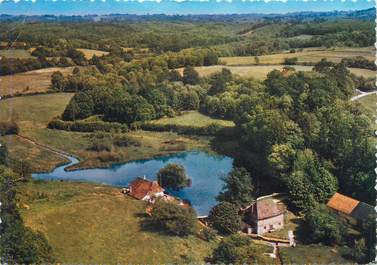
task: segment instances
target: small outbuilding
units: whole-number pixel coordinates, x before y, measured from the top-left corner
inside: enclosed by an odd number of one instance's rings
[[[250,225],[249,230],[248,228],[248,233],[252,233],[256,234],[261,235],[267,232],[271,232],[280,229],[284,228],[284,218],[285,208],[281,205],[280,205],[271,198],[264,198],[254,202],[245,212],[245,222]]]
[[[130,183],[128,190],[128,195],[135,198],[139,200],[149,201],[152,199],[164,196],[164,189],[156,182],[158,181],[150,181],[144,178],[138,177],[135,180]]]
[[[375,212],[373,206],[368,204],[339,193],[336,193],[328,200],[327,205],[329,208],[340,216],[344,217],[349,223],[354,224],[359,224],[364,221],[368,220],[368,217],[375,216]]]

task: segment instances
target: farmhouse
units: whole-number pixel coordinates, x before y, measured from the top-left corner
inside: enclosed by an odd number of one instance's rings
[[[164,189],[156,182],[158,181],[151,181],[144,179],[146,178],[137,177],[129,186],[128,195],[137,199],[140,200],[148,201],[155,198],[164,196]]]
[[[328,207],[335,212],[340,216],[344,217],[349,223],[354,224],[359,224],[363,221],[366,221],[370,216],[374,216],[375,212],[373,206],[370,205],[339,193],[335,193],[330,199],[327,204]]]
[[[260,235],[264,234],[264,233],[284,228],[284,217],[285,209],[271,198],[263,198],[253,203],[250,207],[246,209],[245,214],[245,222],[249,225],[248,229],[248,233],[254,233]]]

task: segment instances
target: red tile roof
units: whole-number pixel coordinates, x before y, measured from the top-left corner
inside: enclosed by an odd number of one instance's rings
[[[158,181],[151,181],[138,177],[129,185],[130,190],[129,195],[135,198],[140,200],[147,196],[147,195],[152,196],[157,193],[163,192],[165,190],[156,182]]]
[[[255,202],[251,207],[251,215],[252,215],[254,219],[261,220],[277,216],[284,213],[284,209],[281,207],[279,207],[277,203],[272,200],[274,199],[269,198],[267,199],[262,199]]]
[[[346,214],[350,215],[352,212],[360,202],[359,201],[347,196],[343,195],[339,193],[335,193],[330,199],[327,204],[327,206],[333,209]]]

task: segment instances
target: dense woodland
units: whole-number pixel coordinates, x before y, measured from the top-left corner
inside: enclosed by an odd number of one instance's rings
[[[9,31],[8,38],[12,38],[20,29],[24,32],[18,40],[27,42],[30,47],[39,47],[33,51],[34,59],[14,60],[2,59],[0,65],[2,75],[53,66],[88,66],[84,68],[76,67],[71,75],[65,77],[58,71],[52,75],[52,88],[58,92],[76,92],[60,117],[49,124],[50,128],[84,131],[126,131],[140,128],[159,131],[175,130],[182,133],[209,135],[215,138],[235,141],[233,153],[235,160],[234,170],[225,178],[224,190],[218,195],[219,204],[212,209],[210,218],[216,231],[206,231],[205,238],[212,238],[214,233],[228,235],[236,232],[240,222],[236,211],[259,196],[275,192],[282,192],[288,195],[290,208],[303,215],[306,227],[311,236],[307,243],[319,243],[342,246],[347,256],[354,261],[365,262],[374,259],[374,220],[366,220],[360,235],[353,237],[346,233],[347,225],[323,207],[327,200],[337,191],[369,204],[375,205],[375,163],[372,139],[372,118],[364,114],[359,105],[349,100],[356,88],[375,89],[368,81],[350,74],[347,66],[375,69],[375,65],[364,58],[351,58],[336,64],[323,60],[315,65],[312,72],[300,72],[290,68],[288,72],[272,71],[264,81],[236,76],[226,69],[207,77],[200,77],[194,66],[218,65],[220,56],[272,54],[279,51],[306,47],[327,46],[367,47],[374,44],[374,22],[370,20],[342,19],[331,20],[320,19],[308,22],[292,19],[274,23],[270,20],[222,23],[217,21],[204,23],[195,21],[164,21],[159,24],[148,21],[125,24],[121,21],[91,23],[87,22],[37,23],[21,25],[19,29],[10,31],[13,22],[0,23],[0,30]],[[16,175],[6,168],[8,162],[2,159],[1,187],[8,196],[2,206],[19,225],[16,232],[7,230],[8,219],[0,226],[12,238],[21,233],[26,242],[37,236],[35,250],[43,253],[32,253],[30,260],[19,259],[5,249],[4,256],[9,258],[9,262],[29,262],[54,261],[42,235],[36,235],[24,228],[14,203],[13,181]],[[193,212],[161,203],[154,210],[153,224],[172,233],[184,236],[195,233]],[[174,117],[187,110],[195,110],[210,116],[234,121],[236,127],[229,129],[210,126],[203,129],[171,127],[151,125],[148,121],[164,117]],[[246,262],[249,256],[255,256],[256,250],[242,248],[249,240],[232,235],[224,240],[213,253],[212,262]],[[87,59],[75,48],[89,48],[107,51],[107,55]],[[151,52],[142,56],[123,47],[148,48]],[[96,116],[99,121],[91,124],[83,119]],[[232,248],[243,254],[233,256]],[[310,34],[309,38],[297,37]],[[16,252],[14,245],[8,247]]]

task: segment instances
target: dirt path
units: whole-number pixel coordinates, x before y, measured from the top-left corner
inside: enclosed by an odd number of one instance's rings
[[[18,133],[17,137],[18,137],[26,141],[27,141],[32,144],[42,148],[60,156],[64,157],[66,160],[70,161],[69,157],[74,157],[74,156],[64,151],[47,146],[39,143],[25,136],[19,135]]]
[[[355,90],[361,94],[355,96],[351,98],[351,101],[354,101],[366,96],[370,95],[375,94],[377,95],[377,91],[365,92],[361,91],[357,89]]]

